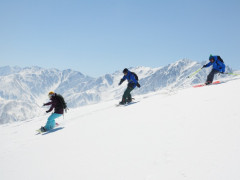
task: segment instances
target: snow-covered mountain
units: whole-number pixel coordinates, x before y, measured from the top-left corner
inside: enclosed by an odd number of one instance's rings
[[[118,84],[123,75],[121,70],[111,74],[107,74],[99,78],[95,78],[84,75],[82,73],[68,69],[62,71],[55,69],[46,69],[38,67],[31,67],[23,68],[6,66],[8,67],[0,67],[0,124],[9,122],[25,120],[37,116],[43,115],[45,111],[41,108],[42,104],[48,100],[47,95],[49,91],[54,91],[63,95],[66,100],[69,108],[73,108],[89,104],[92,104],[113,99],[120,99],[126,86],[126,82],[119,86]],[[144,67],[128,68],[132,71],[136,72],[138,75],[140,80],[141,88],[133,91],[133,95],[145,94],[150,92],[154,92],[166,88],[170,89],[181,88],[205,81],[207,75],[212,68],[206,68],[190,79],[186,77],[201,67],[205,63],[198,63],[187,59],[183,59],[164,67],[154,68]],[[227,72],[233,71],[227,67]]]
[[[71,110],[66,114],[64,119],[61,117],[56,120],[61,126],[45,134],[37,135],[35,130],[42,126],[46,123],[48,115],[21,122],[0,125],[0,180],[107,180],[240,180],[240,167],[240,113],[239,109],[240,89],[240,78],[220,84],[198,88],[179,89],[175,94],[165,94],[164,90],[145,95],[134,96],[139,102],[130,106],[114,107],[118,100],[114,100],[86,106]]]

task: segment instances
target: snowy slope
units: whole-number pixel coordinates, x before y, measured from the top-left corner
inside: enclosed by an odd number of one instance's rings
[[[79,72],[68,70],[61,71],[56,69],[46,69],[38,67],[18,68],[4,67],[0,69],[3,73],[0,73],[0,86],[1,84],[0,95],[1,99],[0,104],[0,123],[24,120],[35,117],[41,115],[41,108],[42,104],[48,100],[47,95],[49,91],[56,90],[58,87],[58,92],[62,93],[63,89],[63,85],[68,91],[67,87],[77,88],[80,87],[78,92],[85,92],[93,87],[86,85],[88,81],[89,83],[95,79],[84,75]],[[91,97],[88,93],[84,93],[94,101],[95,99]],[[9,73],[5,73],[10,69]]]
[[[221,84],[198,88],[187,88],[170,95],[163,91],[150,95],[137,96],[138,103],[125,107],[115,107],[116,100],[83,107],[69,111],[64,120],[60,117],[58,120],[62,125],[59,130],[45,135],[35,135],[35,130],[46,122],[47,116],[37,118],[27,121],[4,125],[0,125],[0,179],[5,180],[31,179],[38,180],[77,180],[81,179],[88,180],[157,180],[161,179],[168,180],[240,180],[239,168],[240,164],[240,113],[239,109],[240,89],[240,79],[234,79]]]
[[[0,124],[9,122],[20,121],[42,115],[41,105],[48,100],[47,95],[49,91],[54,91],[63,95],[67,103],[69,108],[74,108],[82,106],[116,99],[120,100],[126,86],[126,81],[121,86],[117,86],[123,75],[122,70],[111,74],[107,74],[98,78],[93,78],[76,71],[70,70],[65,70],[61,71],[56,69],[46,69],[38,67],[29,67],[25,68],[13,67],[1,67],[0,72]],[[204,82],[211,68],[204,69],[195,76],[190,79],[186,77],[201,67],[205,63],[199,63],[186,59],[182,59],[166,66],[157,68],[141,67],[130,68],[130,70],[137,73],[140,80],[141,88],[134,90],[133,95],[140,95],[158,91],[162,89],[185,88],[197,83]],[[233,71],[227,66],[227,72]],[[220,78],[226,77],[226,75],[222,75]]]

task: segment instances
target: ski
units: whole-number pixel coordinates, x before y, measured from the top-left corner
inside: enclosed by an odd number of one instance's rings
[[[219,81],[216,81],[212,82],[212,83],[207,85],[205,84],[200,84],[192,86],[194,88],[196,88],[206,86],[217,84],[218,84],[222,83]]]

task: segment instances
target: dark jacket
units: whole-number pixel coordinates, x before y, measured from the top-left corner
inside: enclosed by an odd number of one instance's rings
[[[54,108],[54,113],[61,114],[63,114],[64,110],[61,102],[57,97],[55,93],[51,98],[50,100],[52,101],[45,104],[44,105],[44,106],[51,105],[50,109],[47,111],[46,111],[47,113],[52,111]]]
[[[138,82],[135,78],[135,75],[130,71],[128,71],[127,75],[124,75],[120,82],[120,84],[123,84],[121,83],[127,79],[128,81],[128,87],[136,88],[135,87],[137,86]]]

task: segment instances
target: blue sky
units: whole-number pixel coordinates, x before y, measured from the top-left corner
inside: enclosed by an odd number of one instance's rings
[[[116,0],[40,0],[36,1],[30,0],[0,0],[0,66],[10,65],[12,66],[17,65],[22,67],[35,65],[48,68],[68,69],[70,68],[91,76],[98,76],[128,67],[142,66],[155,67],[163,66],[183,58],[188,58],[200,62],[208,59],[209,54],[217,55],[221,55],[226,64],[230,66],[234,69],[240,69],[240,60],[239,56],[240,46],[240,0],[234,0]]]

